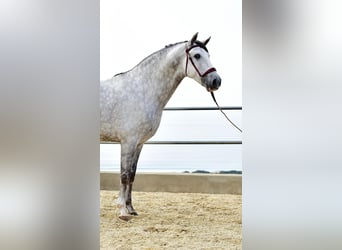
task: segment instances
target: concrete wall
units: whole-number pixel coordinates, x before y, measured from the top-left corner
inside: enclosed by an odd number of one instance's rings
[[[136,176],[133,188],[134,191],[157,192],[174,192],[197,193],[233,194],[242,194],[242,175],[218,174],[195,174],[183,173],[179,174],[151,173],[138,173]],[[119,190],[120,174],[115,172],[101,172],[100,179],[101,190]]]

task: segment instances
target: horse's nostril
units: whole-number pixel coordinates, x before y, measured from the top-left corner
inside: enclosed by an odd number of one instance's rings
[[[212,83],[212,85],[214,88],[218,88],[220,86],[221,82],[221,80],[217,78],[215,78]]]

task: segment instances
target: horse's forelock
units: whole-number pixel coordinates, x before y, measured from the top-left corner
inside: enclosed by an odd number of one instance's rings
[[[196,45],[203,49],[207,52],[208,52],[208,50],[204,44],[203,42],[196,40],[195,43]]]

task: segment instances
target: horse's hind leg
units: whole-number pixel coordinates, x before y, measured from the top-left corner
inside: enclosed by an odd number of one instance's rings
[[[118,201],[120,208],[120,214],[119,218],[125,220],[129,220],[132,215],[137,215],[137,214],[132,205],[132,201],[131,197],[132,187],[134,181],[137,165],[139,157],[143,144],[130,143],[121,143],[121,179],[120,192]]]

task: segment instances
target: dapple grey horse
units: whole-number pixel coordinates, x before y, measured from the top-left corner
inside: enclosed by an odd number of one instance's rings
[[[187,76],[195,80],[203,86],[210,92],[217,90],[220,87],[221,79],[212,65],[209,58],[209,54],[206,46],[211,37],[202,42],[197,40],[197,32],[191,40],[170,45],[154,53],[146,58],[132,69],[126,72],[118,74],[111,78],[100,83],[100,120],[101,122],[100,141],[120,142],[121,146],[121,174],[120,191],[118,201],[120,212],[119,218],[125,220],[129,220],[132,216],[137,214],[132,205],[131,193],[136,171],[138,159],[144,143],[155,134],[159,126],[163,109],[182,80]]]

